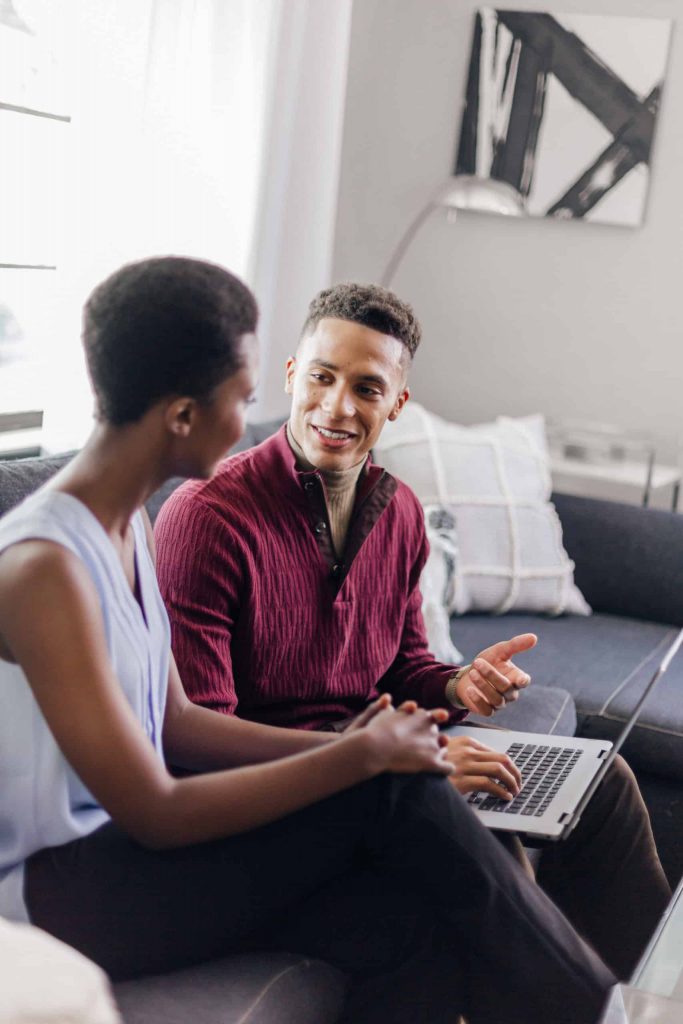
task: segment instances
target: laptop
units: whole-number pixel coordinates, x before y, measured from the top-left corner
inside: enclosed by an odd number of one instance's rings
[[[484,729],[474,726],[456,726],[448,730],[450,736],[469,735],[497,751],[505,753],[515,762],[522,775],[522,788],[518,796],[509,802],[482,791],[472,793],[466,799],[484,825],[492,829],[518,833],[527,845],[564,840],[577,824],[585,808],[635,724],[646,700],[668,667],[683,641],[682,628],[669,647],[616,740],[610,741],[522,732],[516,730]]]

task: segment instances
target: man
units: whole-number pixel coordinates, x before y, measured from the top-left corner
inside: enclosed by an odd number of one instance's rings
[[[492,645],[464,668],[441,664],[428,652],[420,608],[419,578],[428,552],[421,506],[409,488],[372,463],[369,453],[387,420],[397,418],[409,397],[408,370],[420,340],[420,327],[410,307],[382,288],[349,284],[325,290],[312,301],[296,353],[287,361],[286,390],[293,397],[289,424],[261,445],[226,461],[211,482],[188,482],[171,496],[156,524],[159,581],[172,619],[174,652],[189,696],[203,705],[261,723],[311,729],[341,728],[383,690],[397,701],[414,700],[428,708],[447,708],[455,722],[469,710],[489,716],[528,685],[530,679],[510,658],[536,643],[530,633]],[[638,789],[622,761],[603,786],[573,836],[543,859],[538,879],[622,978],[630,971],[669,895]],[[448,745],[456,786],[462,794],[481,788],[510,800],[519,791],[520,775],[509,759],[461,737]],[[642,895],[638,924],[632,925],[625,893]],[[620,907],[605,923],[605,897]]]

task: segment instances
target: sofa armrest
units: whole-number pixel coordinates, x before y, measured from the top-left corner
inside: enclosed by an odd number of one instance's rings
[[[564,494],[553,494],[552,498],[562,523],[566,550],[576,565],[575,580],[594,611],[683,626],[683,514]]]

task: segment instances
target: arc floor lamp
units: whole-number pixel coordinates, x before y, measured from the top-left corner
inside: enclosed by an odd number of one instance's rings
[[[513,186],[501,181],[469,175],[452,176],[444,185],[439,186],[426,203],[409,223],[396,245],[380,278],[380,284],[384,287],[389,288],[398,268],[417,233],[434,211],[442,209],[446,211],[450,220],[454,220],[458,210],[469,210],[506,216],[521,216],[524,212],[522,197]]]

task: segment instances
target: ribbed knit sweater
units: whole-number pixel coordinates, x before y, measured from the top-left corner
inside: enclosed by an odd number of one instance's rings
[[[428,550],[421,507],[411,490],[368,460],[362,471],[342,562],[336,560],[331,541],[323,481],[319,472],[298,470],[284,428],[261,445],[227,459],[210,481],[188,481],[173,493],[159,514],[155,528],[160,586],[171,618],[174,651],[185,687],[193,701],[220,711],[271,724],[319,728],[352,716],[385,689],[398,701],[413,697],[426,707],[450,707],[443,693],[454,667],[437,663],[427,649],[418,583]]]

